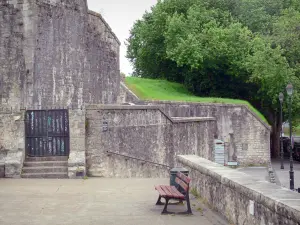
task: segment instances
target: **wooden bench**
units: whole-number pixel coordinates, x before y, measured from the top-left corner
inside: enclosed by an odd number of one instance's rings
[[[182,194],[175,186],[160,185],[154,187],[159,192],[159,196],[156,205],[164,205],[164,208],[161,214],[176,214],[173,212],[168,212],[167,210],[167,206],[172,203],[169,203],[170,200],[179,200],[180,202],[185,201],[187,202],[187,211],[179,213],[177,214],[192,214],[190,203],[189,194],[189,184],[191,180],[191,179],[180,172],[177,172],[175,182],[184,190]],[[161,198],[165,198],[165,203],[161,203]]]

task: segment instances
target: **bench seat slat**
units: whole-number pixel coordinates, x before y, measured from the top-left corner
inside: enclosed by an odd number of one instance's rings
[[[172,197],[174,197],[172,193],[172,192],[169,191],[167,187],[169,186],[163,186],[165,185],[161,186],[161,187],[165,192],[167,195],[167,196]]]
[[[179,192],[175,186],[170,186],[170,190],[171,189],[173,194],[177,196],[175,197],[179,199],[183,199],[186,197],[181,193]]]
[[[162,190],[161,185],[157,186],[155,186],[155,189],[159,192],[160,196],[165,197],[167,197],[167,195],[163,189]]]
[[[183,199],[185,198],[183,194],[182,194],[177,190],[175,186],[159,185],[160,186],[155,186],[155,189],[159,192],[160,196],[165,197],[169,197],[177,199]]]

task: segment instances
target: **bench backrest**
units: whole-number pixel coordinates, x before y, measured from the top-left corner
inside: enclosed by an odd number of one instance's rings
[[[180,172],[179,171],[176,175],[176,177],[175,182],[186,192],[190,191],[189,190],[189,184],[191,180],[191,179],[182,173]]]

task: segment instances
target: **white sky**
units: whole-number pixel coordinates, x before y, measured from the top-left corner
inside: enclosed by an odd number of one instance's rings
[[[141,18],[146,10],[150,10],[151,6],[156,4],[157,0],[88,0],[88,5],[90,10],[100,13],[105,19],[119,39],[121,43],[120,56],[120,67],[121,72],[123,72],[128,75],[132,72],[132,67],[129,62],[126,58],[126,47],[124,43],[129,36],[129,32],[133,25],[135,21]]]

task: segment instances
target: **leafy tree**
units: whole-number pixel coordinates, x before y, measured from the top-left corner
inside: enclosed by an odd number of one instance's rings
[[[135,76],[154,78],[162,78],[183,83],[196,95],[206,96],[240,98],[249,101],[263,112],[269,121],[273,128],[272,138],[274,143],[278,143],[279,134],[278,113],[278,92],[285,92],[285,87],[288,82],[292,82],[296,89],[293,103],[294,113],[300,108],[299,101],[300,73],[300,44],[299,40],[300,34],[300,4],[295,0],[166,0],[159,2],[152,8],[151,12],[147,12],[141,20],[137,21],[131,31],[131,35],[128,41],[128,57],[135,67]],[[278,145],[274,145],[274,156],[279,151]],[[287,108],[285,104],[285,113]]]

